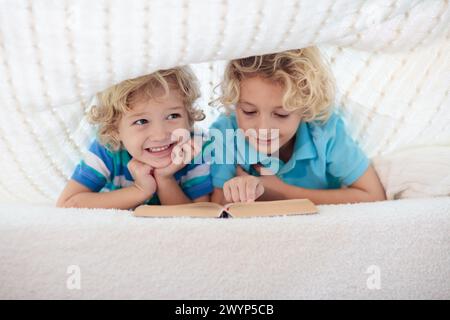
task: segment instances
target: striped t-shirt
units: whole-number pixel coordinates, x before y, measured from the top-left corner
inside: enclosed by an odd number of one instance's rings
[[[111,151],[94,139],[85,157],[77,166],[71,178],[94,192],[111,191],[132,185],[134,181],[127,167],[128,162],[131,160],[131,156],[125,148],[117,151]],[[204,195],[210,194],[213,190],[210,173],[210,169],[208,164],[202,163],[198,164],[190,163],[174,174],[176,180],[185,194],[192,200]],[[148,199],[145,204],[161,204],[155,192],[152,198]]]

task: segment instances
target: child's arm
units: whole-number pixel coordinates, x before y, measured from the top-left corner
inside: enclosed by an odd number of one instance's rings
[[[155,180],[153,176],[151,167],[132,158],[128,163],[128,168],[134,180],[134,185],[109,192],[97,192],[93,191],[86,186],[74,180],[70,180],[57,201],[57,207],[103,208],[127,209],[134,208],[153,196],[157,188]]]
[[[287,184],[275,176],[261,176],[260,178],[264,187],[264,194],[257,200],[279,200],[286,199],[305,198],[309,199],[316,204],[334,204],[345,203],[366,202],[386,200],[385,191],[373,167],[369,166],[365,173],[355,182],[346,188],[327,190],[307,189]]]
[[[143,191],[135,185],[110,192],[94,192],[83,185],[73,180],[70,180],[57,201],[57,206],[59,207],[94,208],[104,208],[127,209],[134,208],[143,203],[152,196],[153,193]]]
[[[214,188],[214,190],[212,194],[211,195],[211,202],[213,202],[221,205],[225,205],[227,202],[224,195],[223,190],[224,189],[218,188]]]
[[[327,173],[334,177],[339,178],[346,187],[338,189],[328,189],[322,190],[301,188],[293,185],[286,184],[276,176],[264,176],[260,177],[265,190],[261,200],[290,199],[297,198],[308,198],[316,204],[332,204],[362,202],[379,201],[387,199],[382,185],[375,171],[362,151],[355,142],[346,132],[343,120],[338,115],[333,115],[322,128],[321,131],[330,137],[317,146],[323,149],[327,167],[326,169]]]
[[[166,205],[173,205],[189,203],[196,202],[207,202],[210,200],[208,195],[201,196],[193,200],[187,197],[176,180],[173,176],[173,174],[170,176],[159,176],[155,174],[155,178],[158,186],[157,194],[161,204]]]

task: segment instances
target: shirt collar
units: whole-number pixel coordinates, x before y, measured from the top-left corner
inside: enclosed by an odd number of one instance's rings
[[[301,160],[310,159],[317,157],[317,152],[315,148],[311,133],[308,126],[308,123],[302,122],[299,127],[296,134],[296,141],[295,141],[293,158],[297,160]]]
[[[317,155],[309,128],[307,123],[302,122],[297,130],[294,147],[293,154],[286,164],[283,166],[279,172],[279,174],[284,174],[290,171],[295,167],[298,160],[303,160],[315,158]]]

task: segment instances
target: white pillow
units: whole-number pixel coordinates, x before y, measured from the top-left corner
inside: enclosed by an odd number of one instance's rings
[[[450,196],[450,146],[424,146],[399,151],[386,155],[377,157],[373,159],[374,166],[378,173],[386,192],[388,199],[413,198],[439,196]]]

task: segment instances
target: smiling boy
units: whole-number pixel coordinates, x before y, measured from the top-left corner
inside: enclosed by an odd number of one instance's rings
[[[192,158],[198,153],[201,146],[196,146],[190,136],[194,122],[204,119],[204,114],[192,106],[199,96],[196,78],[188,67],[179,67],[124,81],[98,94],[99,104],[91,109],[89,116],[91,121],[98,126],[98,138],[92,143],[86,156],[77,166],[71,178],[57,201],[57,206],[64,207],[112,208],[129,209],[144,203],[149,204],[180,204],[194,202],[208,201],[212,186],[208,165],[203,163],[197,164],[192,163]],[[178,132],[187,132],[187,134],[176,134]]]

